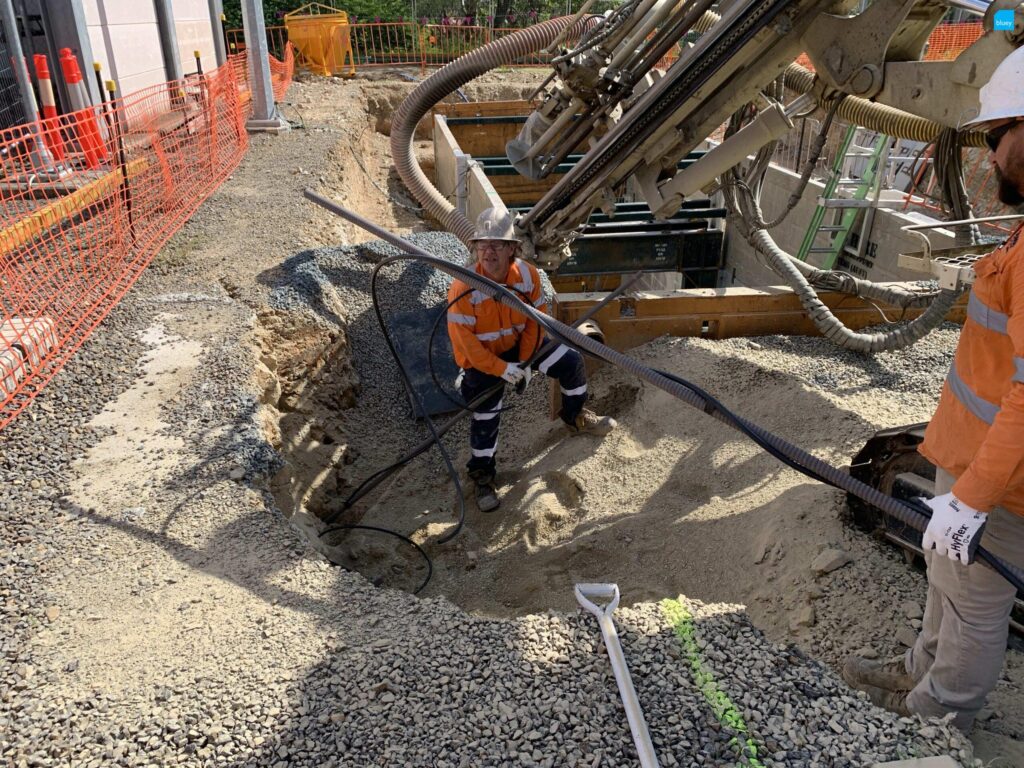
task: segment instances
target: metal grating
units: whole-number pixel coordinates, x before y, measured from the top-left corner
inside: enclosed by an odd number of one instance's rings
[[[0,31],[0,129],[8,128],[25,123],[27,121],[11,62],[6,39],[1,29]]]

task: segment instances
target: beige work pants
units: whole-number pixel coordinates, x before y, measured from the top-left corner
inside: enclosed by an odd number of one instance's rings
[[[911,712],[928,717],[940,717],[955,712],[954,725],[969,733],[976,716],[996,683],[1002,670],[1007,641],[1009,617],[1015,596],[1014,587],[987,566],[978,562],[968,567],[928,550],[925,554],[929,587],[922,628],[915,644],[906,654],[907,671],[918,683],[908,696],[907,703]],[[989,515],[981,543],[988,551],[1019,567],[1024,567],[1024,517],[997,507]],[[937,469],[935,495],[948,493],[956,479],[944,470]]]

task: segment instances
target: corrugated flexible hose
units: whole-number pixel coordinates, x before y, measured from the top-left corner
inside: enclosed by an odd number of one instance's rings
[[[467,244],[473,233],[474,224],[441,195],[422,171],[415,159],[413,151],[413,140],[416,126],[433,106],[465,84],[493,69],[511,64],[522,57],[546,48],[573,19],[567,16],[549,20],[498,39],[453,61],[420,83],[400,105],[393,118],[390,140],[392,155],[398,174],[416,200],[450,232]]]

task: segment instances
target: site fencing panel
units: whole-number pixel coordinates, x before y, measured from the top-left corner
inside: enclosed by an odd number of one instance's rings
[[[127,292],[161,247],[238,165],[247,147],[248,86],[243,55],[204,75],[193,75],[111,100],[98,107],[0,131],[0,428],[6,425],[33,400]],[[287,87],[294,62],[288,55],[274,66],[275,94]],[[55,165],[46,168],[35,150],[37,141],[46,142]]]
[[[0,129],[12,127],[26,122],[26,117],[15,75],[11,65],[12,60],[6,41],[0,33]]]

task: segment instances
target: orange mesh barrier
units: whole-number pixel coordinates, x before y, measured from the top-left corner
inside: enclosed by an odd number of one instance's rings
[[[979,39],[983,33],[982,21],[941,25],[935,28],[929,38],[927,48],[923,58],[927,61],[943,61],[955,59],[961,52]]]
[[[237,166],[248,144],[244,124],[244,54],[206,75],[194,75],[117,98],[99,107],[0,132],[0,378],[0,429],[11,421],[55,375],[133,284],[160,248]],[[287,89],[295,61],[288,51],[283,62],[275,62],[274,94]],[[42,135],[49,141],[58,135],[63,139],[64,159],[57,165],[43,154]],[[94,142],[98,141],[105,160],[97,165]]]
[[[269,64],[274,100],[279,102],[283,100],[285,94],[293,79],[295,66],[294,46],[290,43],[286,43],[284,47],[283,60],[276,59],[273,55],[269,55]]]

